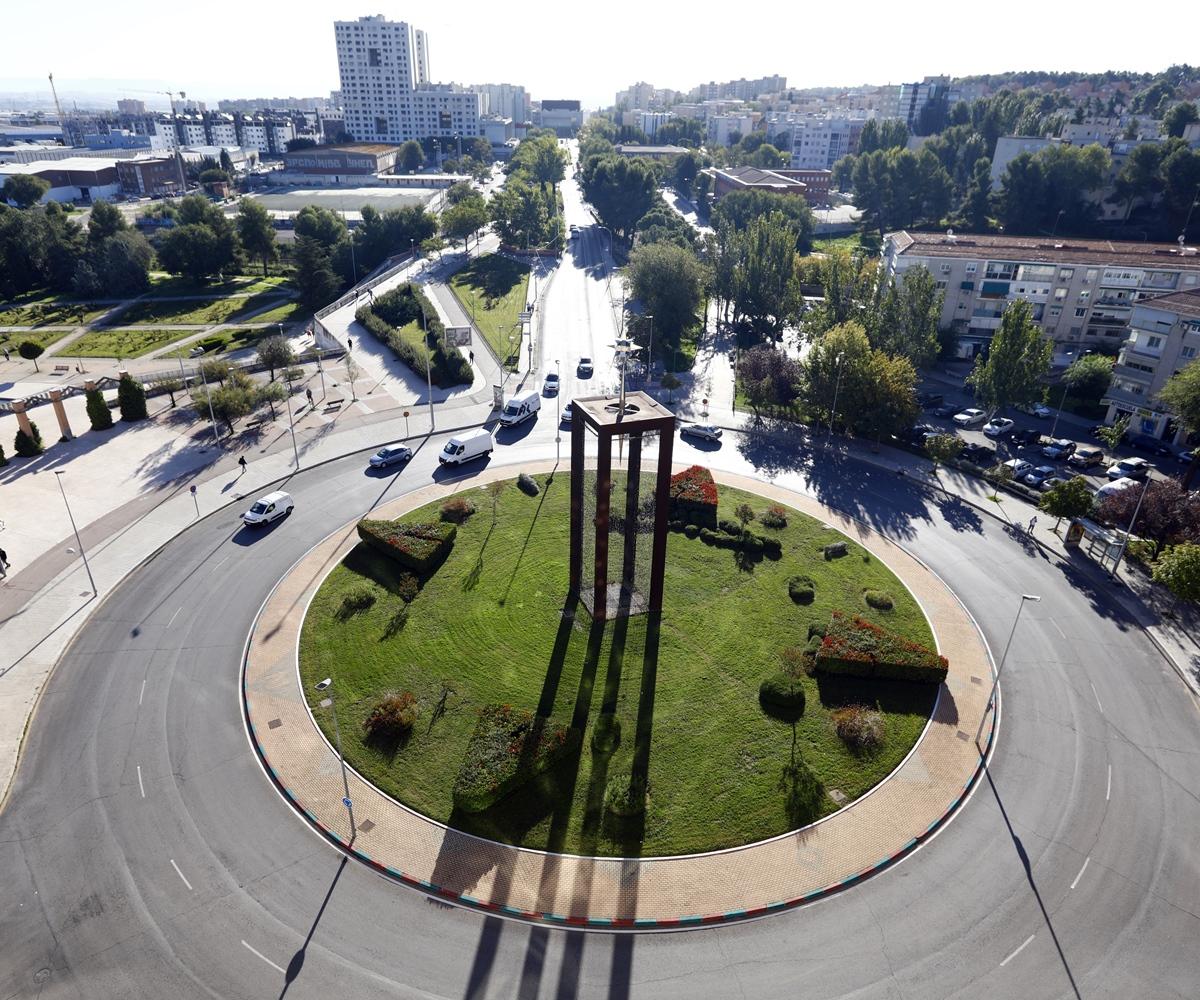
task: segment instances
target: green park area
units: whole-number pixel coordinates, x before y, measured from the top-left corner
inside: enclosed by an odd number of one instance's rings
[[[73,357],[112,358],[136,358],[190,335],[195,331],[146,327],[135,329],[113,329],[103,328],[89,331],[62,352],[65,359]]]
[[[51,325],[77,325],[91,322],[104,313],[109,306],[101,306],[88,302],[82,302],[60,299],[52,295],[30,294],[0,305],[0,326],[24,326],[35,327]]]
[[[519,315],[525,308],[528,298],[529,266],[497,254],[491,254],[472,260],[469,265],[452,276],[450,284],[466,312],[499,358],[507,360],[520,345]]]
[[[204,325],[231,322],[252,316],[255,312],[271,307],[272,311],[293,310],[293,304],[286,299],[286,290],[273,288],[247,295],[242,292],[232,296],[186,299],[148,299],[135,303],[113,319],[122,326],[143,325]],[[254,321],[259,321],[259,316],[253,316]]]
[[[4,333],[0,333],[0,347],[7,349],[15,355],[19,344],[28,341],[35,342],[44,349],[71,333],[70,329],[33,329]]]
[[[886,567],[862,548],[814,519],[722,486],[714,531],[675,521],[668,540],[662,625],[643,614],[594,625],[583,608],[563,616],[568,574],[569,482],[561,476],[536,476],[537,494],[513,481],[472,489],[403,517],[400,527],[380,521],[323,583],[310,605],[300,640],[300,673],[319,725],[333,739],[333,716],[313,692],[316,681],[332,675],[343,744],[349,764],[389,795],[434,819],[489,838],[533,848],[594,855],[670,855],[737,846],[806,825],[865,793],[901,763],[924,729],[934,702],[937,684],[821,672],[814,657],[838,611],[883,627],[892,635],[929,646],[932,633],[913,597]],[[471,768],[526,751],[532,743],[557,756],[520,787],[484,808],[467,804],[467,790],[486,797],[496,791]],[[639,766],[649,777],[643,805],[630,822],[620,793]],[[423,570],[407,568],[378,540],[392,531],[406,537],[389,541],[426,560]],[[766,681],[793,698],[785,712],[769,704]],[[377,728],[389,711],[400,727]],[[441,563],[451,521],[458,528]]]

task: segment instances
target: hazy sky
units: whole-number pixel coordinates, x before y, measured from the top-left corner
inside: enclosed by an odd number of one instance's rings
[[[1156,27],[1115,0],[1068,0],[1032,5],[957,5],[918,0],[815,5],[796,1],[748,6],[704,0],[651,0],[484,2],[473,0],[415,4],[298,0],[212,5],[57,0],[50,23],[41,4],[15,1],[6,5],[0,92],[27,91],[50,95],[46,75],[53,70],[60,92],[120,94],[165,104],[165,100],[137,90],[182,90],[198,98],[324,95],[338,84],[332,22],[380,12],[394,21],[407,18],[430,35],[430,72],[436,82],[525,84],[534,98],[579,98],[592,107],[613,102],[615,91],[640,80],[685,91],[703,81],[783,74],[793,86],[833,86],[907,81],[929,74],[963,75],[1016,69],[1101,70],[1112,68],[1152,71],[1199,58],[1200,4],[1192,0],[1165,0]]]

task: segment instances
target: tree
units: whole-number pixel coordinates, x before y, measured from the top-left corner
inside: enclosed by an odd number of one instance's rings
[[[1078,358],[1067,368],[1062,377],[1062,383],[1069,394],[1083,400],[1098,402],[1111,385],[1114,362],[1113,357],[1097,354],[1087,354]]]
[[[957,458],[962,449],[962,442],[955,434],[937,434],[925,439],[925,450],[932,463],[933,472],[940,482],[939,467]],[[943,491],[948,493],[943,484]]]
[[[234,421],[248,415],[255,407],[256,391],[253,381],[244,372],[233,370],[228,373],[225,383],[215,389],[210,385],[206,388],[202,386],[193,390],[192,395],[193,406],[198,416],[208,419],[210,403],[214,417],[227,425],[230,434],[234,433]]]
[[[730,192],[720,199],[712,213],[715,227],[722,221],[728,222],[736,232],[746,232],[754,220],[777,212],[782,214],[794,236],[796,251],[801,254],[810,253],[812,235],[815,228],[815,218],[806,201],[798,195],[788,195],[762,191],[747,190]]]
[[[1135,202],[1139,199],[1149,201],[1163,190],[1162,167],[1166,150],[1165,145],[1157,143],[1142,143],[1132,149],[1114,180],[1113,188],[1114,200],[1125,204],[1125,220],[1129,218]]]
[[[272,336],[263,339],[258,345],[257,356],[258,362],[269,369],[271,382],[275,381],[275,373],[277,368],[285,368],[295,362],[295,354],[287,340],[281,336]]]
[[[280,383],[273,382],[256,386],[254,392],[254,405],[260,405],[265,402],[269,407],[272,421],[276,418],[275,403],[285,401],[289,394],[287,389]]]
[[[802,363],[801,398],[811,421],[829,426],[834,422],[835,396],[837,413],[843,417],[857,409],[863,395],[868,374],[871,349],[862,325],[852,321],[832,327],[813,342]]]
[[[99,244],[89,247],[86,256],[77,264],[71,287],[77,295],[88,297],[102,294],[132,296],[147,290],[149,286],[149,271],[155,255],[146,238],[134,231],[122,230]]]
[[[629,237],[638,221],[659,198],[654,168],[645,161],[612,154],[585,162],[581,178],[585,196],[596,211],[605,226],[621,237]]]
[[[414,140],[408,140],[401,145],[398,156],[402,172],[410,174],[417,172],[422,166],[425,160],[425,152],[420,143]]]
[[[183,382],[179,379],[168,378],[157,382],[156,385],[163,391],[167,392],[169,396],[171,409],[176,406],[176,401],[175,397],[177,393],[181,392],[184,387]]]
[[[314,147],[318,145],[316,139],[304,136],[289,139],[286,144],[286,148],[288,152],[296,152],[305,149]]]
[[[1130,416],[1125,416],[1120,418],[1111,425],[1098,428],[1096,432],[1101,441],[1108,447],[1110,451],[1115,451],[1123,441],[1130,424]]]
[[[664,375],[661,381],[661,386],[669,392],[669,405],[673,404],[673,394],[675,390],[681,387],[682,383],[673,373],[668,371]]]
[[[257,201],[244,197],[239,200],[239,208],[237,218],[237,230],[242,245],[248,254],[262,262],[264,277],[268,274],[269,264],[276,259],[278,254],[273,221],[268,211]]]
[[[233,177],[236,171],[231,157],[228,151],[225,147],[221,147],[219,153],[219,161],[220,169],[224,171],[229,177]]]
[[[1096,206],[1087,196],[1104,186],[1112,162],[1108,151],[1096,144],[1081,147],[1054,143],[1034,153],[1023,152],[1011,161],[1001,179],[1001,188],[997,201],[998,214],[1007,231],[1024,233],[1080,231],[1091,225],[1096,215]]]
[[[295,284],[300,293],[300,298],[306,309],[315,311],[335,299],[339,289],[339,283],[331,265],[329,253],[316,238],[300,235],[294,242],[293,258],[295,263]]]
[[[1192,542],[1200,541],[1200,495],[1190,493],[1175,479],[1151,479],[1141,488],[1132,487],[1107,496],[1098,504],[1097,513],[1102,522],[1125,530],[1136,512],[1132,532],[1152,542],[1156,555],[1166,545],[1185,541]]]
[[[1172,106],[1162,118],[1162,129],[1164,134],[1170,137],[1182,137],[1187,125],[1200,121],[1200,112],[1195,101],[1184,101]]]
[[[991,185],[990,171],[991,167],[991,160],[984,157],[976,161],[972,169],[972,175],[960,209],[960,215],[968,231],[975,233],[986,233],[990,227]]]
[[[921,411],[916,398],[917,373],[909,358],[892,356],[880,350],[872,350],[867,360],[864,383],[860,386],[860,395],[846,399],[855,408],[842,411],[847,414],[847,422],[860,434],[880,440],[887,434],[896,432],[911,426]]]
[[[1151,579],[1164,586],[1179,600],[1194,602],[1200,600],[1200,545],[1188,543],[1168,547],[1165,551],[1160,554],[1154,565]]]
[[[36,360],[44,353],[45,347],[36,341],[30,340],[24,340],[18,346],[18,353],[22,358],[33,361],[35,366],[35,371],[40,371]]]
[[[1019,299],[1010,302],[1003,315],[1000,327],[993,336],[987,356],[978,358],[967,382],[974,387],[980,403],[993,414],[1010,405],[1027,405],[1040,400],[1043,392],[1041,381],[1049,367],[1053,344],[1042,337],[1041,332],[1032,320],[1032,310],[1029,302]]]
[[[208,227],[201,225],[186,225],[171,229],[161,238],[158,248],[159,262],[168,272],[186,277],[197,283],[202,283],[220,273],[225,262],[216,236]]]
[[[696,240],[696,230],[678,213],[664,203],[653,207],[637,222],[635,240],[639,244],[662,242],[672,243],[690,250],[694,248]]]
[[[514,152],[511,162],[511,170],[527,173],[535,183],[548,190],[561,181],[565,174],[566,155],[553,134],[524,138]]]
[[[742,352],[738,360],[737,375],[738,383],[756,411],[771,405],[789,406],[795,399],[804,375],[800,364],[782,351],[768,345],[762,344]]]
[[[15,174],[8,177],[0,191],[0,201],[8,202],[20,209],[27,209],[38,203],[50,189],[50,184],[42,178],[32,174]]]
[[[43,453],[45,449],[37,424],[31,421],[29,434],[19,428],[15,434],[14,443],[14,451],[18,456],[29,458],[35,457]]]
[[[219,358],[212,358],[201,362],[199,367],[202,375],[202,380],[208,383],[217,382],[223,386],[230,376],[232,368],[229,362]]]
[[[699,261],[690,250],[670,244],[660,243],[636,246],[630,254],[627,275],[632,296],[642,302],[647,312],[653,315],[656,329],[660,331],[665,341],[677,344],[681,333],[693,324],[703,296],[704,274]]]
[[[1076,476],[1059,483],[1043,494],[1039,502],[1039,508],[1057,519],[1054,530],[1057,531],[1062,519],[1084,517],[1090,514],[1095,499],[1086,480],[1081,476]]]
[[[145,390],[142,384],[126,372],[120,378],[118,384],[118,403],[122,420],[128,422],[134,422],[147,419],[148,415]]]
[[[690,151],[676,157],[672,170],[672,181],[675,188],[686,197],[690,196],[693,182],[702,167],[702,161],[697,153]]]
[[[1165,158],[1162,165],[1163,198],[1173,228],[1182,229],[1186,224],[1200,186],[1200,151],[1195,151],[1181,145]]]
[[[915,365],[923,366],[933,361],[938,353],[938,328],[945,297],[944,291],[940,291],[932,274],[926,267],[918,265],[904,271],[902,280],[896,282],[886,293],[890,300],[884,320],[868,328],[872,346],[889,354],[907,358]]]
[[[1190,435],[1200,431],[1200,362],[1193,361],[1175,373],[1163,387],[1158,396],[1159,400],[1164,403],[1177,420]],[[1197,461],[1194,457],[1183,478],[1184,487],[1189,488],[1197,470]]]
[[[91,245],[100,244],[118,233],[128,229],[128,225],[122,212],[116,207],[104,200],[97,200],[92,207],[88,223],[88,240]]]
[[[7,466],[9,463],[3,447],[4,446],[0,445],[0,467]]]
[[[298,237],[307,237],[315,240],[328,251],[346,237],[347,227],[341,216],[331,210],[315,205],[306,205],[297,214],[294,221],[294,231]]]
[[[796,265],[795,236],[782,213],[774,212],[768,216],[754,219],[741,239],[742,247],[736,280],[735,305],[737,312],[747,318],[756,334],[778,340],[787,324],[795,322],[803,302]]]
[[[462,239],[466,250],[469,238],[488,224],[490,217],[488,207],[482,196],[473,190],[443,213],[441,219],[441,232],[452,242]]]
[[[96,431],[109,429],[114,425],[111,411],[101,391],[95,387],[85,391],[86,401],[86,410],[92,430]]]

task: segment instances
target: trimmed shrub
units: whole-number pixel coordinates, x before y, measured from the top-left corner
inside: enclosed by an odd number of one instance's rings
[[[358,612],[366,610],[375,604],[376,597],[373,591],[363,586],[343,596],[337,615],[342,620],[348,619]]]
[[[492,704],[481,709],[452,791],[454,806],[467,812],[480,812],[502,799],[536,776],[550,769],[566,755],[578,749],[581,741],[581,733],[511,706]]]
[[[530,496],[536,496],[540,491],[537,483],[532,476],[523,472],[517,476],[517,484],[519,489],[526,494]]]
[[[94,388],[86,391],[86,410],[92,430],[101,430],[110,429],[113,425],[112,414],[100,389]]]
[[[363,726],[371,738],[395,740],[400,738],[411,729],[417,718],[417,699],[410,691],[398,692],[393,691],[388,693],[374,705],[370,713],[364,721]]]
[[[686,526],[684,522],[679,520],[668,520],[668,530],[677,533],[682,533]]]
[[[414,600],[418,593],[420,588],[420,582],[417,576],[411,573],[404,573],[396,580],[396,594],[406,603],[410,603]]]
[[[851,618],[836,610],[832,615],[816,659],[816,668],[823,673],[934,683],[944,682],[948,668],[948,659],[921,645],[906,640],[856,616]]]
[[[31,433],[27,435],[24,430],[18,428],[14,440],[14,452],[21,457],[31,458],[42,454],[45,450],[39,430],[36,423],[30,421]]]
[[[884,611],[889,611],[893,609],[894,605],[893,599],[889,593],[882,591],[869,589],[864,591],[864,599],[868,606],[874,609]]]
[[[763,548],[763,554],[769,559],[776,560],[782,557],[782,543],[780,539],[776,537],[756,536],[762,542]]]
[[[592,750],[599,754],[611,754],[620,743],[621,731],[620,722],[612,712],[604,712],[599,715],[594,726],[591,741]]]
[[[707,527],[700,527],[698,533],[698,537],[704,544],[711,545],[715,545],[719,534]]]
[[[690,539],[694,539],[698,537],[702,529],[697,524],[689,523],[684,526],[683,530],[684,536]]]
[[[843,541],[833,543],[823,546],[823,553],[826,560],[829,560],[846,556],[848,552],[848,543]]]
[[[807,632],[807,636],[810,641],[815,638],[819,640],[823,638],[826,633],[826,627],[822,624],[818,622],[810,622]]]
[[[807,673],[810,664],[806,655],[807,649],[794,646],[789,646],[781,650],[779,655],[782,672],[791,677],[799,677]]]
[[[731,519],[724,518],[718,520],[717,525],[718,530],[725,533],[737,536],[741,536],[743,529],[742,525],[738,522]]]
[[[443,521],[455,524],[463,524],[477,509],[472,501],[464,497],[452,497],[442,504],[440,510],[440,516]]]
[[[0,445],[0,467],[4,467],[8,464],[8,460],[2,445]]]
[[[140,382],[136,381],[130,375],[124,374],[118,382],[118,403],[122,420],[129,422],[134,422],[147,419],[148,415],[145,390]]]
[[[649,790],[648,783],[643,779],[637,779],[628,770],[612,775],[607,784],[604,797],[605,808],[614,815],[620,817],[631,817],[639,815],[645,811],[647,797]]]
[[[718,489],[709,469],[697,465],[693,466],[671,477],[670,484],[670,511],[682,520],[698,524],[704,527],[715,528],[717,523]]]
[[[785,528],[788,522],[787,513],[786,509],[779,505],[772,505],[759,517],[759,521],[764,527],[777,530]]]
[[[456,535],[456,525],[444,523],[420,523],[404,524],[393,521],[362,519],[357,526],[359,537],[369,545],[417,572],[426,572],[436,568],[449,552]]]
[[[735,510],[735,515],[743,527],[756,519],[755,511],[748,504],[742,502]]]
[[[836,733],[850,748],[857,751],[868,752],[876,749],[882,745],[884,737],[883,717],[880,713],[861,705],[852,705],[833,711],[832,716]]]
[[[765,707],[781,709],[793,716],[798,716],[804,712],[806,697],[800,678],[781,672],[770,676],[761,683],[759,693],[760,703]]]
[[[788,584],[788,590],[791,600],[798,604],[811,604],[815,597],[815,582],[810,576],[804,575],[790,577]]]

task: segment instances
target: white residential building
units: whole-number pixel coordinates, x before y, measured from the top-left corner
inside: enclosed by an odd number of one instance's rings
[[[469,89],[481,94],[483,107],[482,114],[489,116],[510,119],[514,122],[527,122],[530,117],[530,100],[525,87],[504,83],[499,85],[493,84],[474,85]]]
[[[755,118],[751,113],[715,115],[707,119],[707,141],[709,145],[718,146],[731,146],[735,137],[743,137],[750,134],[754,130]]]
[[[791,169],[830,169],[841,157],[856,152],[866,118],[838,116],[811,116],[794,121],[791,126]],[[774,131],[769,124],[768,132]]]

